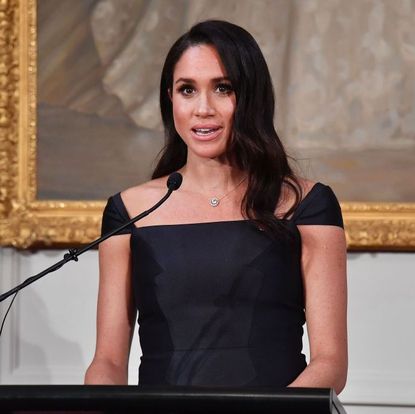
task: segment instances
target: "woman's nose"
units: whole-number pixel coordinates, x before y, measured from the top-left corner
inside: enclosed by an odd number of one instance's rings
[[[215,112],[214,105],[208,94],[205,93],[201,93],[198,98],[196,103],[195,112],[196,115],[202,117],[210,116],[214,115]]]

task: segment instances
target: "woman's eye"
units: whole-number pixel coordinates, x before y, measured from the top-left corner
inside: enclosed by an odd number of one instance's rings
[[[179,93],[180,93],[186,96],[188,96],[194,93],[194,88],[192,86],[188,85],[183,85],[178,89]]]
[[[232,93],[233,90],[231,84],[224,83],[222,84],[217,85],[217,90],[220,94],[224,94],[227,95],[231,93]]]

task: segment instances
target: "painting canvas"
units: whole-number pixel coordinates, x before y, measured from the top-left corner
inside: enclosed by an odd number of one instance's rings
[[[407,178],[415,174],[415,40],[412,28],[415,11],[413,5],[406,11],[404,3],[384,2],[359,2],[359,8],[347,3],[330,2],[248,1],[157,1],[145,2],[133,0],[39,0],[37,4],[38,50],[38,198],[43,199],[104,199],[116,192],[149,179],[157,155],[164,143],[158,104],[158,88],[163,59],[172,41],[195,22],[205,18],[223,18],[241,25],[253,33],[263,49],[273,76],[277,98],[276,124],[281,137],[295,161],[294,166],[301,175],[332,185],[340,199],[350,201],[415,201],[415,188]]]
[[[275,119],[278,132],[293,160],[293,165],[300,175],[331,185],[340,199],[344,218],[348,248],[362,250],[415,250],[415,196],[411,178],[414,174],[415,106],[415,34],[412,23],[415,18],[415,2],[351,1],[231,0],[37,0],[17,0],[4,3],[0,20],[2,48],[0,86],[0,245],[23,248],[35,246],[72,246],[87,243],[98,236],[103,206],[108,196],[149,179],[156,157],[163,145],[163,134],[158,105],[159,76],[165,55],[174,40],[195,22],[209,18],[227,19],[244,27],[258,40],[270,68],[277,100]]]

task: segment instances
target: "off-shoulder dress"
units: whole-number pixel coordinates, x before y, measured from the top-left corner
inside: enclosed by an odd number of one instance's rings
[[[301,236],[297,226],[304,225],[343,226],[340,206],[331,188],[317,182],[300,203],[291,219],[286,221],[286,226],[292,237],[275,239],[259,229],[250,220],[225,221],[188,224],[154,225],[143,227],[131,226],[123,231],[131,235],[133,294],[138,313],[139,335],[142,352],[139,374],[139,385],[152,386],[173,386],[284,387],[294,380],[307,365],[302,350],[303,325],[305,321],[303,289],[301,270]],[[103,216],[102,233],[108,232],[130,219],[119,193],[109,198]]]

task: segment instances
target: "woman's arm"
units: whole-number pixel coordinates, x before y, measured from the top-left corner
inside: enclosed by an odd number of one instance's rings
[[[346,269],[346,246],[344,230],[337,226],[303,225],[298,226],[302,237],[302,267],[307,327],[310,347],[310,362],[306,369],[288,386],[295,387],[313,387],[334,388],[337,394],[341,392],[346,383],[348,359],[347,354],[347,292]]]
[[[136,312],[132,298],[131,271],[130,235],[118,235],[108,239],[101,244],[99,250],[99,265],[100,273],[97,314],[97,338],[95,354],[92,362],[86,372],[85,379],[85,384],[128,384],[128,360],[135,322]]]

